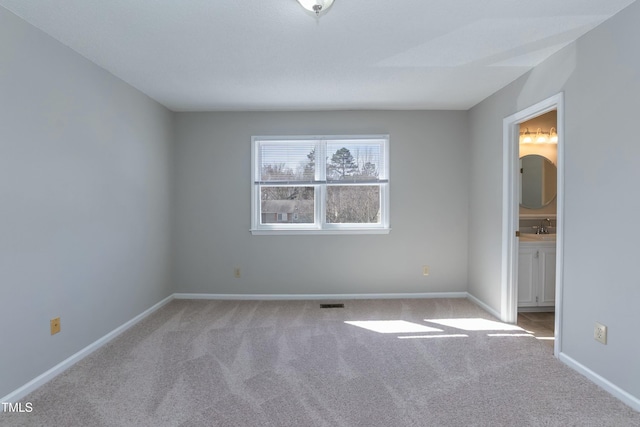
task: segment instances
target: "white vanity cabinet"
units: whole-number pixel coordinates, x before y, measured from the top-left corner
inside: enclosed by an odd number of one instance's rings
[[[555,242],[520,242],[519,249],[518,280],[518,307],[546,307],[555,306],[555,284],[556,262],[556,249]]]

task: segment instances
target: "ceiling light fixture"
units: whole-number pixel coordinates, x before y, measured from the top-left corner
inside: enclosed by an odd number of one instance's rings
[[[532,143],[543,144],[549,143],[554,144],[558,144],[558,137],[557,132],[555,127],[552,127],[549,132],[545,132],[538,128],[534,136],[530,133],[528,128],[525,128],[524,132],[521,133],[519,140],[521,144],[528,144]]]
[[[317,18],[327,12],[333,4],[335,0],[297,0],[300,5],[306,10],[312,14]]]

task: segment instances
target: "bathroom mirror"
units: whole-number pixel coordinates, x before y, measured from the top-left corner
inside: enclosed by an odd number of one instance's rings
[[[556,196],[557,188],[557,171],[556,167],[550,160],[545,157],[540,155],[533,154],[524,156],[520,159],[520,206],[531,209],[539,209],[551,203]]]

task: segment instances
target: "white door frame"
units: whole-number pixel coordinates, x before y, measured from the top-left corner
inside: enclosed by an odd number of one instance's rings
[[[560,93],[505,118],[503,122],[503,192],[502,235],[501,320],[510,323],[517,323],[517,288],[518,266],[518,240],[515,232],[519,230],[519,191],[518,187],[519,159],[519,124],[540,115],[553,110],[557,110],[557,132],[558,136],[557,159],[557,199],[556,274],[555,331],[554,354],[557,358],[561,350],[562,301],[563,277],[564,193],[564,94]]]

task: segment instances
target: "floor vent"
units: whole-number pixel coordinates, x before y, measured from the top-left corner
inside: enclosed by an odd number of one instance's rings
[[[342,303],[334,303],[330,304],[320,304],[320,308],[344,308],[344,304]]]

